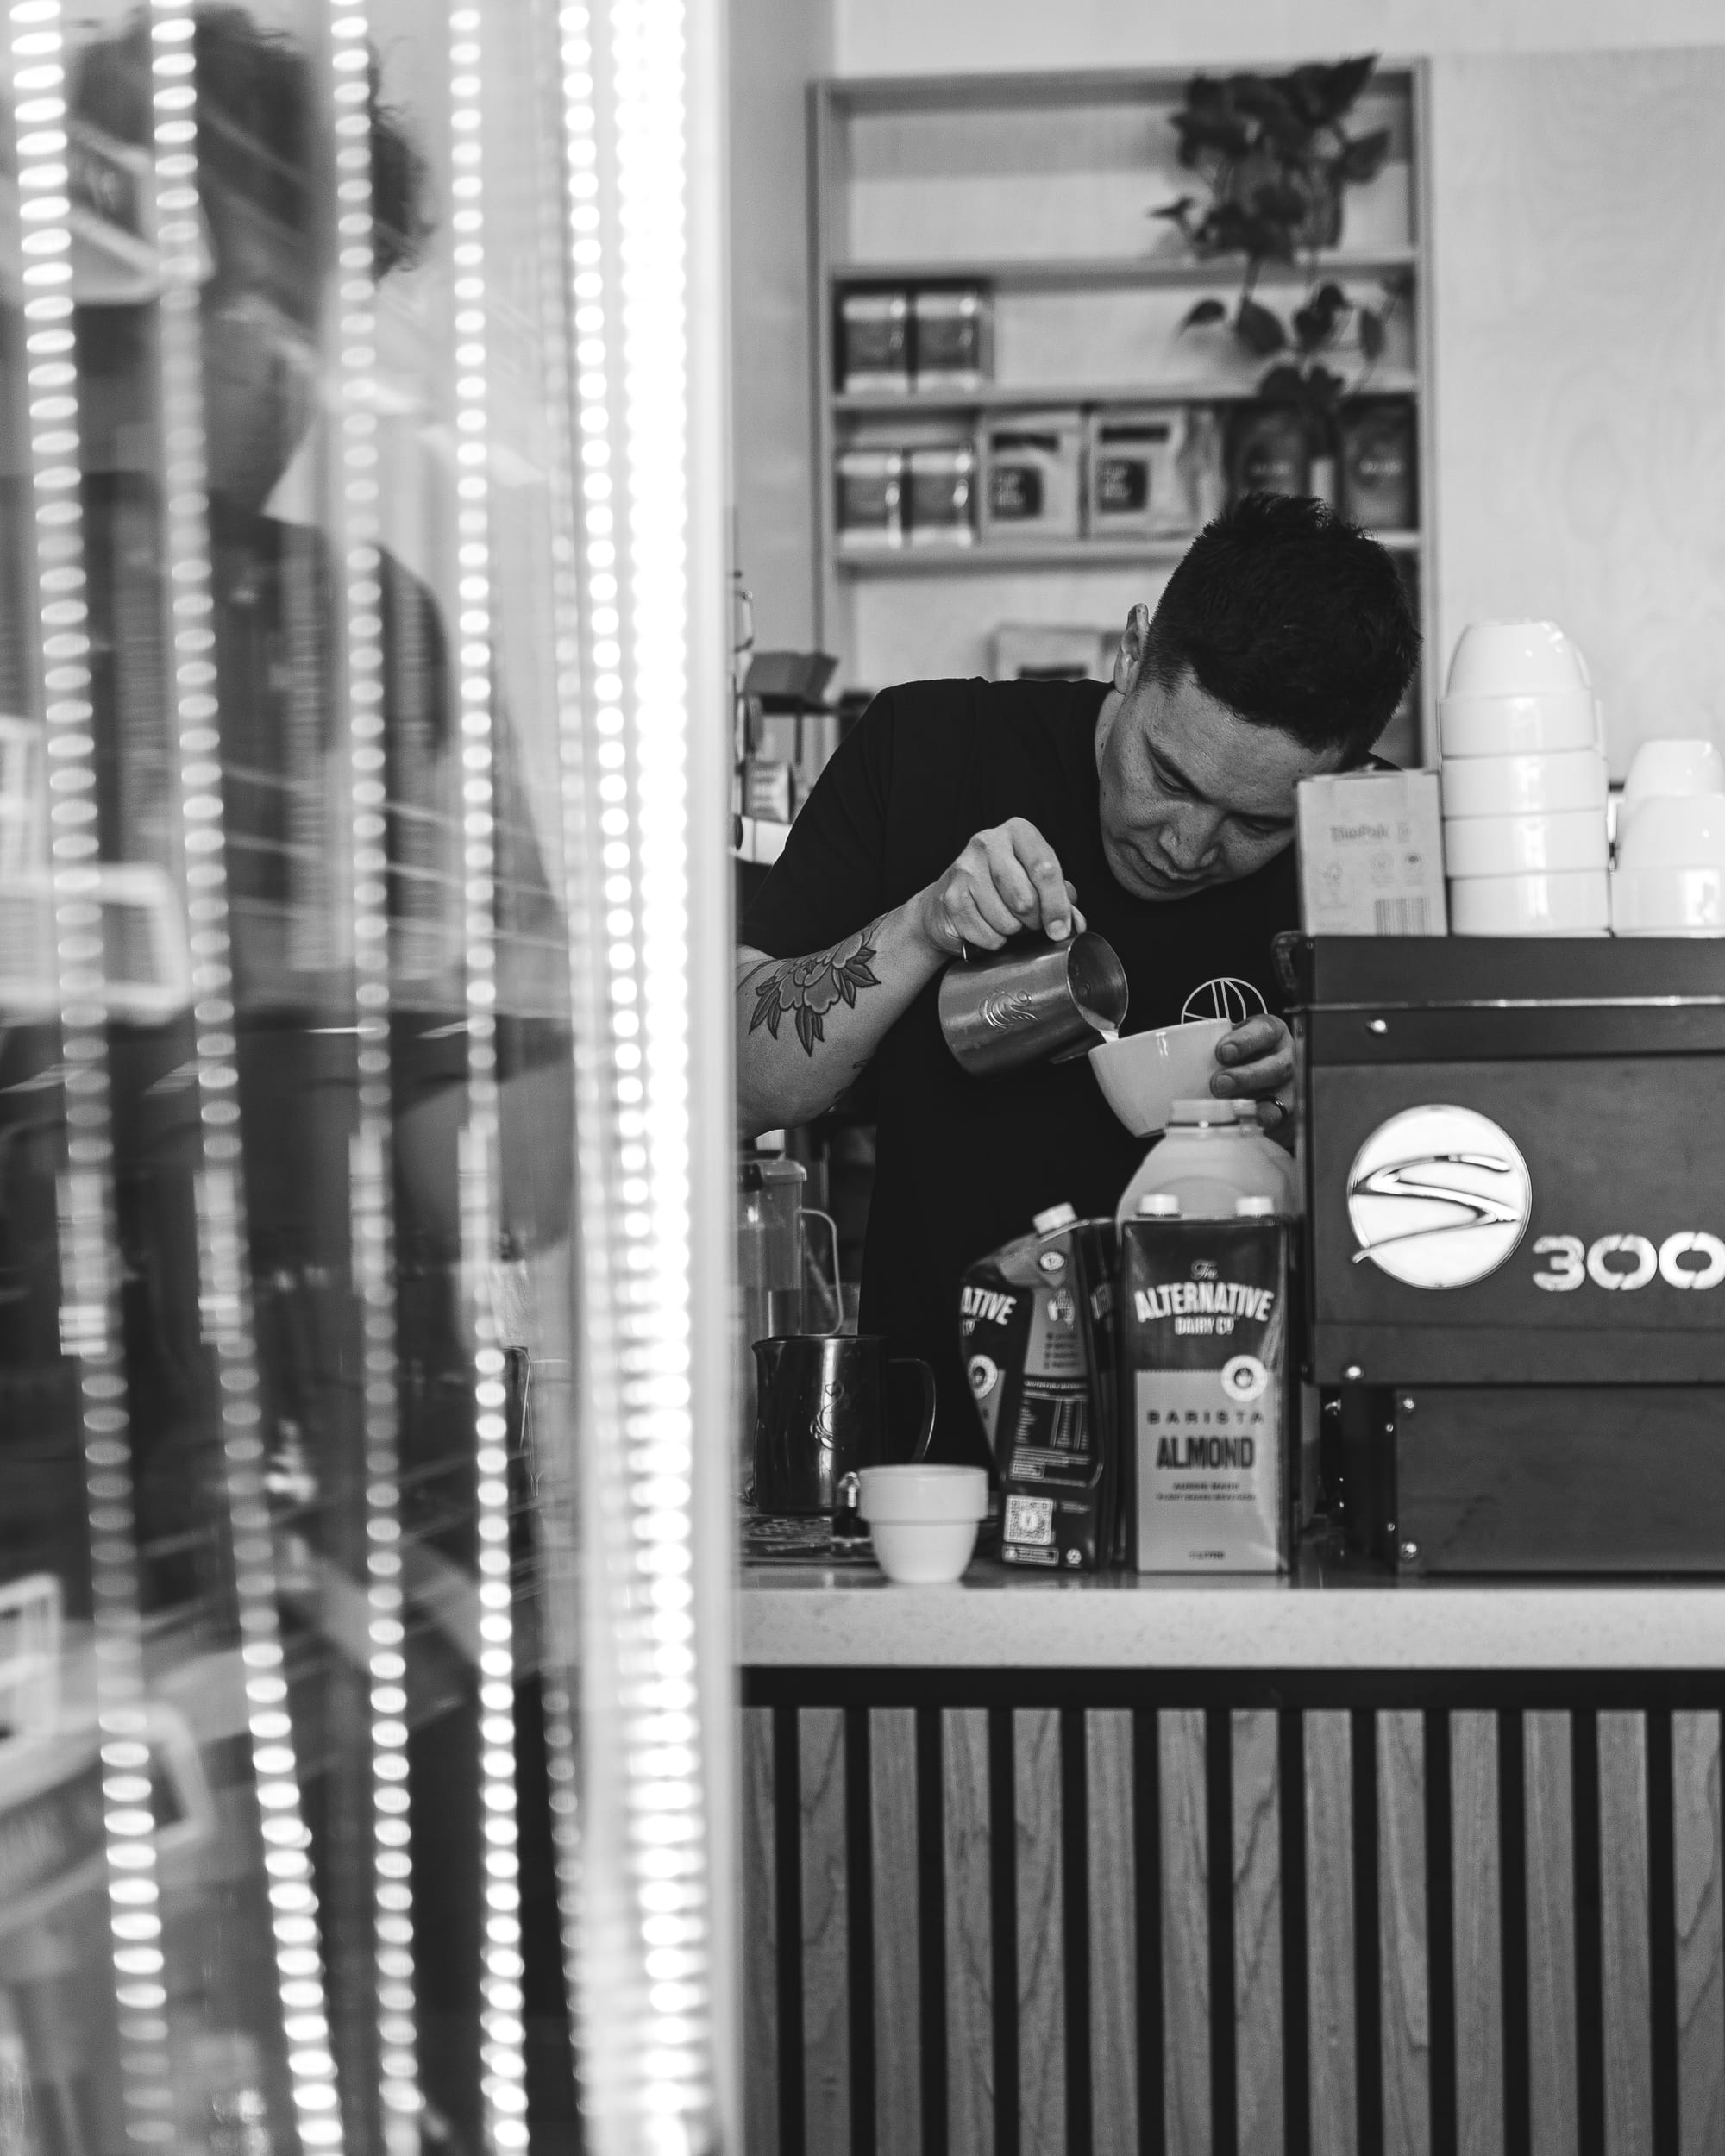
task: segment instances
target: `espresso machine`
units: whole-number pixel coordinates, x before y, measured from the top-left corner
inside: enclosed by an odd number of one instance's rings
[[[1725,1572],[1725,949],[1711,939],[1289,937],[1277,943],[1301,1065],[1300,1140],[1308,1198],[1308,1345],[1312,1378],[1327,1397],[1326,1483],[1348,1547],[1414,1574]]]

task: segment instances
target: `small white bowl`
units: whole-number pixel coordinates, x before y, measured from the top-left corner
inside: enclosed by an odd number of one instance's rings
[[[1454,649],[1446,689],[1449,697],[1506,696],[1590,687],[1585,660],[1557,623],[1547,620],[1480,621],[1465,627]]]
[[[1596,749],[1549,755],[1481,756],[1444,762],[1440,777],[1444,816],[1457,819],[1495,816],[1564,814],[1585,810],[1604,811],[1609,788],[1606,762]]]
[[[1634,753],[1625,780],[1623,793],[1625,804],[1637,804],[1650,798],[1725,794],[1725,758],[1710,740],[1703,738],[1655,738],[1643,741]]]
[[[1596,871],[1454,879],[1449,886],[1452,932],[1460,936],[1576,936],[1607,934],[1610,916],[1607,872]]]
[[[1473,818],[1449,820],[1444,824],[1443,841],[1446,874],[1457,879],[1606,868],[1609,862],[1606,817],[1602,810],[1584,810],[1564,814]]]
[[[1561,753],[1595,747],[1600,737],[1596,702],[1590,690],[1575,688],[1519,695],[1447,697],[1440,703],[1440,731],[1444,757]]]
[[[1611,877],[1611,924],[1614,935],[1625,937],[1725,937],[1725,868],[1620,868]]]
[[[1637,869],[1725,868],[1725,793],[1646,797],[1619,813],[1618,867]]]
[[[959,1580],[969,1562],[988,1502],[988,1477],[981,1468],[924,1463],[871,1467],[860,1470],[857,1509],[869,1526],[876,1559],[888,1578],[899,1584],[949,1584]]]
[[[1126,1129],[1137,1137],[1159,1133],[1168,1126],[1176,1100],[1208,1094],[1216,1069],[1215,1048],[1235,1026],[1233,1019],[1196,1019],[1102,1044],[1089,1051],[1088,1062],[1108,1105]]]

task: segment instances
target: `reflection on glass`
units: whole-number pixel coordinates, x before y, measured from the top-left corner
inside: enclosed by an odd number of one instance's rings
[[[693,1269],[700,1162],[691,1145],[693,1055],[691,835],[700,827],[689,714],[710,709],[699,683],[705,655],[687,631],[700,570],[690,342],[691,216],[686,163],[694,75],[690,16],[681,7],[624,0],[603,11],[571,0],[560,9],[576,416],[582,449],[573,543],[587,603],[580,641],[583,725],[571,730],[572,799],[597,802],[597,841],[570,847],[572,872],[589,878],[574,917],[593,1003],[583,1008],[582,1189],[589,1202],[582,1497],[591,1508],[581,1733],[595,1759],[586,1780],[580,1971],[584,2087],[597,2147],[674,2156],[712,2146],[718,2128],[714,2030],[724,1933],[706,1811],[714,1731],[703,1713],[696,1540],[702,1288]],[[724,728],[716,647],[710,713],[716,743]],[[730,1474],[720,1456],[712,1488],[728,1508]]]
[[[573,1114],[555,577],[568,578],[569,439],[556,413],[567,271],[555,29],[549,9],[428,7],[419,0],[160,0],[147,11],[13,0],[0,223],[0,2147],[72,2154],[139,2145],[235,2156],[307,2149],[500,2151],[577,2131],[548,1760],[567,1793],[574,1753],[567,1673],[542,1696],[549,1516],[570,1486]]]

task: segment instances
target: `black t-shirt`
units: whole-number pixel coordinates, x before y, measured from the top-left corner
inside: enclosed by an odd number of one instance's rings
[[[1251,877],[1158,904],[1133,898],[1113,879],[1101,847],[1095,730],[1107,689],[1095,682],[989,683],[975,680],[916,683],[881,693],[831,761],[794,825],[784,852],[744,917],[743,942],[777,958],[822,950],[900,904],[942,874],[975,832],[1024,816],[1049,840],[1091,929],[1119,953],[1129,981],[1128,1034],[1177,1021],[1189,991],[1217,975],[1249,981],[1278,1009],[1270,945],[1276,932],[1298,924],[1297,887],[1292,848]],[[1082,1217],[1110,1214],[1146,1148],[1114,1119],[1085,1060],[977,1079],[960,1069],[938,1029],[937,978],[888,1033],[863,1082],[876,1112],[877,1166],[865,1246],[860,1329],[888,1335],[894,1354],[922,1356],[934,1367],[939,1401],[933,1457],[986,1458],[958,1349],[957,1281],[963,1267],[1030,1229],[1033,1213],[1065,1200]]]

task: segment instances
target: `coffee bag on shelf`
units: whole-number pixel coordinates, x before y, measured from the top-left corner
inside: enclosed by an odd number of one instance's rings
[[[1088,432],[1088,531],[1097,538],[1136,538],[1184,535],[1196,529],[1196,511],[1182,466],[1189,417],[1184,405],[1169,404],[1132,409],[1106,408],[1091,414]]]
[[[982,482],[980,502],[982,537],[986,543],[1006,545],[1075,539],[1079,536],[1084,426],[1076,410],[1044,410],[999,414],[982,429]]]

